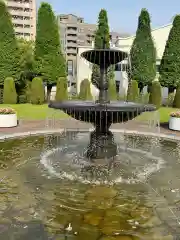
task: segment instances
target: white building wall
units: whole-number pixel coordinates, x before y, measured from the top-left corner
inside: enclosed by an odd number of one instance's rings
[[[168,39],[169,33],[172,27],[172,24],[168,24],[168,25],[157,28],[152,30],[152,35],[155,45],[157,53],[157,59],[161,59],[163,54],[167,39]],[[135,37],[135,35],[125,38],[119,38],[116,43],[116,47],[117,47],[121,50],[126,52],[130,52],[131,47]]]

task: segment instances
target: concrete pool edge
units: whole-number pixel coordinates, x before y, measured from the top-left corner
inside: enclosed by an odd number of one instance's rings
[[[1,136],[0,137],[0,141],[8,139],[15,139],[19,137],[36,136],[46,134],[51,134],[60,133],[60,134],[67,131],[74,131],[89,132],[93,130],[93,128],[89,128],[91,129],[67,129],[69,130],[61,129],[54,129],[44,130],[28,131],[16,133],[10,134],[5,134]],[[120,133],[124,133],[126,135],[135,135],[140,136],[155,137],[162,138],[167,140],[171,140],[180,141],[180,137],[172,134],[154,133],[147,132],[134,130],[118,129],[111,129],[112,132]]]

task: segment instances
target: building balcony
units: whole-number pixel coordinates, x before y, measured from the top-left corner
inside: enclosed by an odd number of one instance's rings
[[[30,19],[32,20],[17,19],[12,19],[13,24],[19,24],[32,25],[32,21],[34,20]]]
[[[77,43],[75,43],[72,41],[67,41],[67,47],[77,47]]]
[[[78,38],[79,37],[75,34],[70,34],[72,35],[67,35],[66,38],[68,40],[73,40],[71,41],[75,40],[75,42]]]
[[[21,2],[23,3],[12,1],[8,1],[7,4],[9,7],[13,7],[26,8],[32,8],[32,3],[25,3]]]
[[[32,14],[31,10],[30,12],[26,12],[22,10],[19,10],[9,9],[9,13],[12,15],[14,15],[26,17],[30,17]]]
[[[27,34],[32,33],[32,28],[28,28],[18,27],[13,28],[15,29],[15,32],[25,33],[29,33]]]

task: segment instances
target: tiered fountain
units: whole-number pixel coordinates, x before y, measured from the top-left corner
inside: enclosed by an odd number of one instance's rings
[[[155,107],[152,105],[146,105],[132,102],[120,101],[110,101],[108,95],[108,91],[109,85],[107,75],[108,68],[112,65],[119,63],[127,57],[126,53],[118,50],[106,49],[106,44],[104,41],[104,49],[96,49],[83,52],[81,55],[83,57],[90,62],[99,66],[100,70],[100,77],[97,86],[99,89],[99,98],[96,102],[92,101],[73,101],[51,102],[49,105],[50,108],[58,109],[62,110],[69,115],[74,118],[81,121],[87,122],[91,122],[95,126],[95,130],[91,133],[90,138],[90,142],[89,146],[87,150],[87,155],[91,160],[100,159],[110,158],[116,156],[117,152],[117,147],[114,141],[113,134],[109,129],[112,123],[118,123],[125,122],[134,118],[139,115],[143,112],[148,111],[154,111]]]

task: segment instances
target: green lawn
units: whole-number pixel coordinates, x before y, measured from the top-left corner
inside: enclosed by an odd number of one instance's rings
[[[163,123],[167,123],[169,120],[170,113],[176,111],[180,111],[180,109],[171,108],[167,107],[162,107],[157,111],[159,112],[160,122]],[[137,120],[144,121],[148,121],[146,120],[154,118],[156,117],[156,113],[150,112],[146,112],[141,115],[137,117]]]
[[[20,119],[35,120],[42,120],[47,118],[48,117],[62,118],[66,118],[69,116],[62,112],[63,111],[57,110],[49,109],[47,104],[42,105],[22,104],[9,105],[5,104],[0,104],[0,107],[10,107],[16,110],[18,115],[19,120]],[[171,108],[167,108],[163,107],[159,109],[160,117],[160,121],[163,122],[168,122],[170,113],[177,110],[178,109]],[[143,121],[147,121],[148,119],[153,117],[153,113],[151,112],[149,113],[144,113],[141,115],[137,117],[137,120]]]
[[[19,119],[34,120],[43,120],[47,118],[48,117],[63,118],[67,118],[68,116],[63,112],[59,110],[50,109],[47,104],[40,105],[24,104],[12,104],[14,105],[8,104],[0,104],[0,108],[3,107],[10,107],[16,110],[17,114]]]

